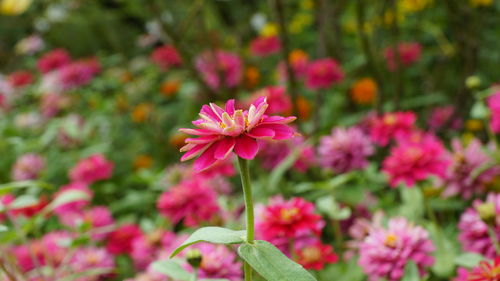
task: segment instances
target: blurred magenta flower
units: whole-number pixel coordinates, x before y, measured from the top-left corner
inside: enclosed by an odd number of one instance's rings
[[[372,140],[379,145],[384,146],[388,144],[390,140],[394,140],[399,141],[407,138],[416,130],[415,125],[416,120],[416,116],[413,112],[407,111],[409,112],[392,112],[383,114],[382,116],[374,117],[369,120],[370,134]]]
[[[62,49],[55,49],[51,51],[44,54],[37,62],[37,66],[40,72],[47,73],[59,69],[59,68],[68,64],[71,62],[70,56],[66,50]]]
[[[254,102],[250,107],[248,111],[239,110],[235,110],[234,104],[234,100],[230,100],[226,103],[225,110],[214,104],[204,105],[200,112],[201,119],[192,122],[197,128],[195,129],[179,129],[184,133],[192,135],[199,136],[198,138],[190,138],[186,139],[186,145],[181,148],[181,152],[187,152],[182,156],[181,161],[185,161],[200,156],[194,163],[195,172],[207,169],[219,161],[227,158],[234,151],[240,157],[246,159],[253,159],[258,151],[258,146],[257,139],[266,139],[283,140],[291,138],[295,135],[295,130],[286,124],[295,121],[296,117],[269,116],[265,114],[267,110],[268,106],[265,98],[261,97]]]
[[[422,51],[422,47],[420,43],[414,42],[403,42],[398,44],[397,49],[399,54],[399,58],[401,66],[408,66],[414,63],[420,59]],[[396,71],[397,69],[396,53],[393,47],[387,47],[384,51],[384,57],[386,58],[387,64],[388,69],[392,71]]]
[[[288,60],[290,63],[294,74],[296,78],[301,79],[305,76],[309,62],[309,58],[307,54],[303,50],[299,49],[294,49],[289,55]],[[285,83],[288,78],[287,70],[286,69],[286,65],[284,61],[281,61],[278,65],[277,70],[278,76],[278,80]]]
[[[109,270],[109,273],[104,274],[85,276],[74,279],[76,281],[95,281],[100,279],[106,275],[110,274],[115,268],[115,264],[113,256],[109,253],[103,248],[91,247],[84,247],[76,250],[70,262],[70,265],[73,271],[78,273],[96,269],[105,270]]]
[[[446,179],[440,183],[445,189],[442,194],[445,197],[460,195],[465,199],[469,199],[475,194],[479,194],[485,190],[485,185],[491,182],[496,176],[500,175],[500,166],[492,166],[484,169],[485,165],[492,164],[494,160],[492,158],[482,146],[481,143],[478,139],[473,139],[465,148],[459,139],[454,139],[452,142],[453,160],[451,165],[448,170]]]
[[[73,182],[66,185],[60,187],[58,192],[53,195],[55,201],[60,196],[71,190],[83,192],[87,194],[89,198],[74,201],[57,206],[53,211],[57,214],[63,214],[67,212],[78,212],[82,210],[82,209],[90,204],[90,200],[92,199],[93,193],[91,189],[89,189],[87,184],[82,182]]]
[[[214,90],[220,89],[222,83],[224,87],[231,88],[238,86],[242,80],[243,74],[243,65],[241,60],[237,54],[219,50],[214,52],[210,51],[206,51],[197,57],[195,64],[196,68],[202,75],[204,81],[208,86]]]
[[[461,215],[458,227],[460,231],[458,238],[462,245],[463,250],[480,254],[492,260],[497,255],[495,248],[488,231],[490,226],[498,242],[500,238],[500,194],[489,193],[485,202],[478,199],[473,202],[473,207],[469,208]]]
[[[354,127],[350,128],[337,128],[333,129],[331,135],[321,137],[319,147],[318,146],[319,162],[323,168],[331,169],[337,173],[345,173],[351,171],[365,168],[368,164],[367,158],[374,153],[374,147],[369,138],[365,135],[361,129]]]
[[[488,106],[491,112],[491,117],[490,124],[491,130],[495,133],[500,133],[500,92],[496,92],[495,94],[491,95],[488,99]]]
[[[11,176],[14,181],[32,180],[37,179],[40,175],[43,169],[44,170],[46,166],[46,162],[44,158],[40,155],[32,153],[28,153],[30,154],[25,154],[19,157],[14,164],[12,169]]]
[[[35,34],[29,36],[24,38],[17,42],[15,47],[16,53],[21,54],[28,55],[32,55],[40,51],[44,48],[45,44],[43,40],[39,35]]]
[[[448,153],[440,141],[432,135],[427,135],[418,140],[410,140],[404,141],[392,148],[389,156],[382,162],[382,171],[389,177],[390,185],[395,188],[399,183],[404,183],[409,187],[413,187],[417,181],[424,180],[430,176],[436,176],[442,179],[446,178],[446,173],[448,168],[451,163],[450,158]]]
[[[89,184],[91,184],[97,181],[107,179],[111,177],[114,165],[113,163],[109,161],[101,154],[95,154],[90,156],[79,161],[75,166],[70,169],[69,174],[69,178],[74,182],[83,182]]]
[[[495,257],[491,263],[488,261],[481,261],[478,266],[474,267],[468,275],[467,281],[493,281],[500,280],[500,256]]]
[[[335,83],[342,81],[344,77],[344,74],[339,64],[334,60],[330,58],[326,58],[313,61],[308,64],[305,75],[305,84],[307,88],[311,90],[315,90],[326,89],[330,87]]]
[[[292,103],[291,98],[286,92],[285,87],[281,86],[268,86],[255,92],[254,92],[250,98],[249,104],[256,102],[260,97],[265,97],[268,104],[268,108],[266,113],[271,114],[291,114],[292,110]]]
[[[161,230],[156,230],[139,236],[133,239],[131,256],[135,267],[139,270],[143,270],[147,268],[150,263],[159,258],[163,257],[162,255],[170,254],[172,250],[179,246],[179,245],[187,238],[181,235],[178,238],[173,232]]]
[[[417,266],[422,277],[425,273],[425,268],[432,266],[434,263],[434,258],[430,255],[434,250],[434,246],[427,231],[422,227],[413,225],[404,218],[394,218],[389,220],[388,224],[388,228],[379,227],[375,227],[371,229],[369,234],[360,245],[360,257],[358,262],[370,280],[377,280],[385,278],[390,281],[395,281],[399,280],[403,277],[406,264],[412,260]]]
[[[142,231],[138,225],[134,224],[124,224],[117,228],[112,232],[109,235],[106,240],[106,248],[108,252],[114,255],[125,254],[131,254],[132,250],[132,243],[134,239],[142,235]]]
[[[450,105],[448,106],[437,107],[433,109],[427,122],[430,129],[436,131],[442,128],[449,123],[450,129],[459,129],[462,124],[462,120],[456,116],[450,123],[450,118],[452,118],[455,111],[455,107]]]
[[[165,45],[158,47],[152,52],[150,57],[151,61],[160,67],[165,71],[172,67],[179,67],[182,63],[182,59],[180,55],[176,49],[171,45]]]
[[[306,246],[300,249],[296,252],[297,258],[298,263],[305,267],[304,268],[318,271],[324,269],[325,265],[335,263],[338,261],[338,257],[333,250],[333,247],[329,245],[323,244],[319,241],[318,242]]]
[[[281,47],[281,43],[278,37],[279,36],[274,35],[272,36],[260,36],[256,38],[250,42],[250,51],[253,56],[261,57],[265,57],[276,53],[280,51]]]
[[[202,177],[196,176],[194,177],[183,181],[177,185],[172,187],[161,195],[157,202],[157,207],[160,213],[169,219],[172,223],[176,224],[182,221],[187,226],[193,227],[198,226],[203,222],[207,222],[216,218],[220,211],[217,201],[217,194],[207,180]]]
[[[98,62],[94,60],[86,60],[73,62],[63,66],[59,68],[57,73],[59,86],[59,89],[63,91],[69,90],[88,84],[100,70],[100,66]]]
[[[103,206],[96,206],[89,209],[74,211],[70,211],[62,212],[58,214],[59,219],[62,224],[68,226],[75,228],[82,224],[88,224],[91,228],[92,236],[91,234],[92,239],[99,241],[104,239],[108,236],[111,231],[110,227],[114,224],[114,220],[111,213],[107,207]]]
[[[303,137],[299,136],[288,140],[279,141],[267,140],[259,140],[259,153],[257,155],[262,162],[262,166],[266,169],[273,169],[283,162],[295,149],[299,155],[293,164],[293,170],[303,173],[316,164],[316,157],[314,153],[314,149],[312,145],[305,142]]]

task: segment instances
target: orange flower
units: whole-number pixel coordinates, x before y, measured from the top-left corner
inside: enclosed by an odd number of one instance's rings
[[[259,70],[255,67],[254,66],[250,66],[245,69],[244,79],[246,87],[250,89],[256,87],[259,82],[260,78],[260,74]]]
[[[153,158],[148,155],[138,155],[134,160],[134,168],[135,170],[146,169],[152,166],[153,162]]]
[[[294,65],[298,63],[305,62],[303,61],[307,62],[309,58],[307,54],[307,53],[300,49],[294,49],[293,51],[289,53],[289,62],[293,65]]]
[[[163,96],[167,97],[171,97],[175,95],[178,91],[180,86],[180,82],[176,80],[170,80],[172,81],[167,81],[163,83],[162,83],[160,91]]]
[[[373,103],[377,95],[378,89],[376,82],[371,78],[362,78],[355,82],[351,90],[351,97],[353,101],[359,104],[367,105]]]
[[[303,120],[306,120],[310,118],[312,107],[309,101],[303,97],[299,96],[296,101],[296,104],[298,112],[297,113],[299,118]]]
[[[132,120],[136,123],[142,123],[146,121],[149,117],[153,107],[152,106],[151,104],[145,103],[141,103],[135,107],[132,113]]]

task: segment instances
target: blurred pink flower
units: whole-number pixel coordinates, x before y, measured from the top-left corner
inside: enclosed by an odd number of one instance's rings
[[[257,156],[262,160],[262,166],[266,169],[273,169],[283,162],[294,150],[298,150],[298,156],[293,165],[293,169],[302,173],[306,172],[308,168],[316,164],[316,158],[314,154],[314,149],[312,145],[305,142],[303,137],[298,136],[293,138],[294,139],[280,141],[264,140],[259,141],[259,152]]]
[[[242,264],[238,260],[236,254],[224,245],[217,245],[206,243],[202,243],[195,246],[194,247],[200,250],[202,257],[201,264],[199,270],[199,276],[202,281],[204,278],[219,279],[227,279],[231,281],[242,281]]]
[[[145,233],[136,237],[132,242],[132,248],[131,255],[135,267],[139,270],[143,270],[147,268],[149,264],[159,258],[164,257],[161,255],[170,255],[172,250],[179,246],[187,237],[183,236],[177,236],[172,232],[161,230],[156,230],[156,231]]]
[[[135,224],[124,224],[116,229],[112,232],[111,232],[107,238],[106,248],[108,252],[114,255],[123,254],[130,254],[132,251],[132,243],[134,239],[141,236],[142,232],[139,226]]]
[[[104,249],[103,248],[89,247],[77,249],[70,262],[70,265],[73,270],[78,273],[85,272],[91,270],[104,270],[109,272],[103,274],[80,277],[73,280],[78,281],[97,281],[102,279],[100,278],[108,275],[113,272],[115,268],[115,264],[113,256]]]
[[[495,247],[491,240],[488,230],[488,223],[490,223],[498,241],[500,238],[500,194],[489,193],[485,202],[476,199],[473,203],[473,207],[469,208],[461,215],[458,227],[460,231],[458,238],[462,245],[463,250],[480,254],[491,259],[495,258],[496,254]]]
[[[42,95],[40,101],[40,111],[43,116],[48,118],[56,116],[59,112],[61,110],[68,106],[70,102],[70,98],[69,97],[62,94],[56,93],[48,93]]]
[[[225,110],[212,103],[203,106],[200,112],[201,119],[192,122],[197,128],[195,129],[179,129],[184,133],[192,135],[199,136],[198,138],[187,138],[185,146],[181,148],[181,152],[187,152],[182,156],[181,161],[185,161],[200,156],[194,163],[194,167],[195,171],[200,171],[210,167],[219,161],[225,159],[234,152],[240,157],[246,159],[253,159],[258,151],[258,146],[257,139],[267,139],[282,140],[291,138],[295,135],[295,131],[286,124],[295,121],[296,117],[269,116],[265,114],[267,110],[268,106],[265,98],[261,97],[252,104],[248,111],[239,110],[235,110],[234,104],[234,100],[230,100],[226,103]]]
[[[428,135],[417,141],[408,140],[400,143],[395,147],[391,148],[390,154],[382,163],[382,171],[389,177],[390,185],[394,187],[403,182],[409,187],[413,187],[417,181],[424,180],[432,175],[442,179],[446,178],[446,172],[451,162],[448,153],[440,141],[435,137]]]
[[[311,90],[315,90],[326,89],[330,87],[335,83],[339,82],[344,79],[344,74],[339,64],[334,60],[330,58],[326,58],[313,61],[308,64],[305,76],[305,83],[307,88]]]
[[[176,49],[171,45],[162,45],[164,46],[157,47],[152,53],[150,57],[151,60],[165,71],[172,67],[176,67],[182,65],[182,60],[180,55]]]
[[[272,243],[276,246],[281,249],[287,254],[291,254],[290,241],[294,241],[294,246],[300,248],[300,243],[305,243],[310,246],[311,241],[317,241],[319,235],[325,224],[320,215],[314,213],[314,204],[298,197],[286,201],[281,197],[275,197],[270,199],[268,206],[258,206],[256,214],[256,236],[260,239],[262,239]]]
[[[215,218],[220,211],[217,201],[217,194],[213,188],[209,185],[203,177],[195,177],[183,181],[179,184],[170,188],[161,195],[157,202],[157,207],[160,213],[171,220],[175,225],[181,221],[187,226],[199,226],[202,222],[207,222]]]
[[[332,246],[319,242],[303,247],[296,252],[297,258],[297,262],[303,266],[307,269],[316,270],[318,271],[323,269],[326,264],[332,264],[338,262],[338,257],[333,250]]]
[[[66,50],[62,49],[55,49],[51,51],[46,53],[38,60],[37,65],[38,69],[43,73],[47,73],[55,70],[70,63],[71,59],[69,55]]]
[[[39,35],[35,34],[24,38],[18,42],[17,43],[15,47],[16,51],[17,52],[21,54],[30,55],[32,55],[39,51],[40,51],[44,48],[45,44],[43,40]]]
[[[250,51],[253,56],[264,57],[274,54],[280,51],[281,47],[281,43],[278,37],[279,36],[260,36],[251,41],[250,46]]]
[[[413,132],[417,128],[415,127],[416,117],[413,112],[390,112],[383,115],[379,117],[375,117],[370,119],[370,134],[372,141],[380,145],[384,146],[388,144],[390,140],[394,140],[398,141],[403,140],[409,137]]]
[[[58,214],[62,214],[68,212],[77,212],[81,211],[84,207],[88,206],[93,195],[93,191],[89,189],[87,184],[82,182],[73,182],[66,185],[60,187],[59,191],[53,195],[55,201],[59,197],[66,192],[73,190],[83,192],[88,195],[88,199],[84,199],[73,201],[69,203],[63,204],[58,206],[54,209],[54,213]]]
[[[468,199],[474,194],[482,193],[486,184],[493,180],[495,176],[500,175],[500,166],[493,166],[483,169],[485,165],[494,163],[492,157],[486,152],[486,148],[483,148],[480,141],[474,138],[465,148],[457,138],[452,141],[453,160],[448,170],[446,179],[439,184],[445,187],[445,189],[442,194],[444,197],[448,197],[456,195],[461,195],[464,199]]]
[[[397,47],[399,55],[399,58],[401,66],[408,66],[414,63],[420,59],[422,51],[422,47],[419,43],[415,42],[403,42],[399,43]],[[384,51],[384,56],[387,61],[387,66],[390,71],[394,71],[397,70],[396,52],[393,47],[387,47]]]
[[[323,168],[331,169],[337,173],[345,173],[351,171],[365,168],[368,164],[367,158],[374,153],[374,149],[373,145],[369,139],[359,128],[353,127],[348,129],[340,128],[333,129],[331,135],[321,137],[319,147],[318,146],[319,162]]]
[[[42,156],[32,153],[22,155],[18,158],[13,166],[11,176],[14,181],[18,181],[31,180],[37,179],[42,171],[46,166],[46,161]]]
[[[460,118],[456,118],[450,122],[450,118],[452,118],[455,111],[454,106],[443,106],[441,107],[437,107],[433,109],[427,122],[430,129],[436,131],[440,129],[444,126],[448,124],[448,121],[451,129],[458,129],[462,126],[462,121]]]
[[[97,181],[107,179],[111,177],[114,166],[112,162],[108,161],[102,154],[95,154],[90,156],[79,161],[69,172],[69,177],[72,181],[77,182],[83,182],[89,184],[91,184]]]
[[[419,226],[415,226],[404,218],[394,218],[388,221],[388,228],[376,227],[372,228],[369,234],[360,245],[360,257],[358,262],[370,280],[378,280],[384,278],[390,281],[395,281],[399,280],[403,277],[406,264],[410,261],[413,261],[419,269],[421,277],[423,276],[426,268],[432,266],[435,261],[430,252],[434,251],[434,247],[427,231],[423,228]]]
[[[19,88],[33,83],[34,78],[30,71],[17,71],[10,74],[7,79],[10,84],[15,88]]]
[[[90,225],[91,229],[92,238],[99,241],[104,239],[108,236],[111,231],[110,227],[114,224],[114,220],[108,208],[103,206],[96,206],[86,210],[75,211],[71,211],[63,212],[58,214],[60,222],[64,225],[72,227],[76,227],[80,224],[85,223]]]
[[[206,51],[196,58],[196,69],[201,73],[206,84],[214,90],[218,90],[221,86],[221,79],[224,87],[231,88],[236,87],[241,82],[243,71],[242,62],[238,55],[225,51],[219,50],[214,52]]]
[[[500,133],[500,92],[496,92],[495,94],[491,95],[488,99],[488,106],[491,112],[491,117],[490,124],[491,130],[495,133]]]
[[[451,280],[453,281],[470,281],[469,276],[469,272],[466,268],[460,267],[458,268],[457,269],[457,275],[456,277]]]
[[[286,92],[285,87],[281,86],[269,86],[264,88],[253,93],[250,99],[249,105],[258,100],[261,97],[265,97],[268,104],[268,108],[266,112],[268,114],[290,114],[292,110],[292,103],[291,98]]]
[[[85,85],[89,83],[100,70],[98,63],[97,65],[95,60],[88,60],[86,61],[79,61],[70,63],[59,68],[57,74],[59,86],[60,90],[65,91],[74,89]]]

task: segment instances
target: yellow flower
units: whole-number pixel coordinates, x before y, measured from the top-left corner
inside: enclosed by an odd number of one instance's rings
[[[486,6],[491,6],[493,4],[493,0],[471,0],[469,1],[471,5],[475,7]]]
[[[468,131],[475,132],[479,131],[483,129],[483,124],[481,120],[474,119],[470,119],[466,121],[465,126],[465,127]]]
[[[29,7],[32,1],[33,0],[0,0],[0,14],[9,15],[18,15],[24,13]]]
[[[263,36],[274,36],[278,34],[278,30],[279,30],[278,26],[274,23],[267,23],[260,31],[260,35]]]
[[[296,34],[301,32],[308,26],[312,24],[313,20],[313,18],[311,14],[307,13],[300,13],[296,15],[295,15],[290,24],[289,27],[291,33]]]
[[[399,7],[402,12],[405,13],[412,13],[417,12],[422,10],[432,3],[434,1],[430,0],[401,0],[399,3]]]

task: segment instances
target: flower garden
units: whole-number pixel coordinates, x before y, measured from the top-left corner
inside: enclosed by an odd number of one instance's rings
[[[492,0],[345,0],[193,1],[129,0],[0,0],[0,281],[442,281],[500,281],[500,75],[499,68],[500,1]]]

